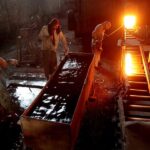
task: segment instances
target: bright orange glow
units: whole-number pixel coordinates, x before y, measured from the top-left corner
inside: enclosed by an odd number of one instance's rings
[[[126,75],[132,75],[133,74],[132,65],[133,65],[132,62],[132,58],[130,53],[126,53],[128,54],[125,54],[125,71]]]
[[[136,24],[136,17],[132,15],[127,15],[129,16],[125,16],[124,19],[124,25],[126,29],[134,29]]]

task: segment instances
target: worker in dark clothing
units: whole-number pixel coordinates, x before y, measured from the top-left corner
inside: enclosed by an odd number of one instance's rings
[[[98,68],[98,64],[99,64],[102,51],[103,51],[102,46],[102,42],[105,35],[107,36],[105,33],[105,31],[111,28],[111,22],[107,21],[106,21],[102,23],[97,25],[93,31],[92,34],[92,43],[91,43],[93,54],[94,52],[95,66],[96,70]]]

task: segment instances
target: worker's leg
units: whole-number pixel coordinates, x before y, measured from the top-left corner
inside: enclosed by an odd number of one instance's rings
[[[94,40],[93,38],[92,43],[92,49],[94,53],[95,67],[97,69],[98,69],[100,62],[101,56],[102,50],[103,52],[102,45],[102,40]]]
[[[43,62],[43,65],[45,76],[47,79],[48,81],[49,77],[49,61],[50,57],[49,52],[48,50],[42,50],[42,56],[43,60],[42,58]]]
[[[101,64],[101,56],[103,49],[101,49],[103,48],[99,49],[99,60],[98,65],[100,68]]]
[[[49,70],[49,74],[51,74],[51,75],[56,71],[57,67],[57,57],[56,52],[52,51],[50,51],[50,59]]]
[[[95,50],[94,53],[94,63],[95,67],[98,67],[98,63],[100,58],[100,55],[98,50]]]

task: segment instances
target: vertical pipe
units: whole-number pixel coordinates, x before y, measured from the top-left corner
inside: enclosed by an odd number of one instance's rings
[[[61,5],[61,0],[58,0],[58,7],[60,11]]]

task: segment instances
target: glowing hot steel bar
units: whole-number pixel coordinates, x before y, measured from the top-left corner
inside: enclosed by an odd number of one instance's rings
[[[64,150],[68,150],[72,149],[75,143],[78,133],[82,116],[84,111],[85,101],[88,99],[92,82],[94,75],[94,65],[93,54],[77,53],[70,53],[60,64],[52,79],[48,81],[44,88],[35,100],[27,110],[23,114],[21,118],[21,123],[23,134],[25,138],[25,143],[30,147],[34,149],[47,150],[57,150],[59,149]]]
[[[125,71],[126,75],[132,75],[133,74],[132,65],[132,61],[131,54],[130,53],[126,53],[125,58]]]
[[[141,59],[135,56],[134,57],[134,53],[133,56],[131,53],[127,52],[125,55],[125,63],[124,67],[125,65],[124,70],[126,75],[128,76],[132,76],[136,74],[139,74],[143,72],[143,68],[140,67],[140,63],[143,61]]]

